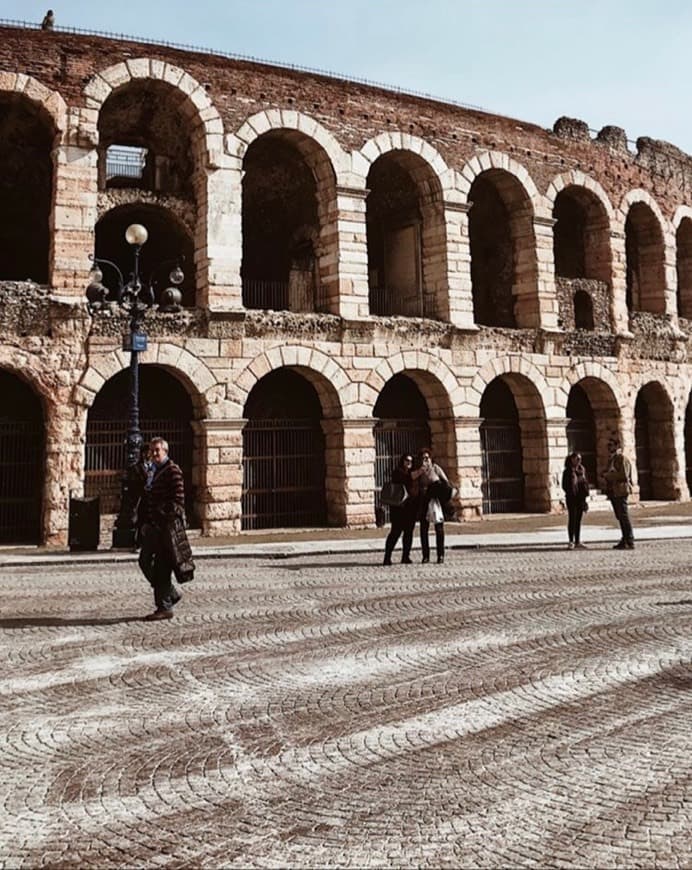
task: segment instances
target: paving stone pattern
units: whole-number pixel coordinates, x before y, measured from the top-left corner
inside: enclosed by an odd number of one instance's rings
[[[150,624],[138,620],[149,607],[149,592],[132,565],[6,568],[2,581],[0,716],[0,867],[393,867],[692,867],[691,711],[692,707],[692,541],[644,544],[632,553],[608,549],[451,552],[445,565],[381,567],[378,554],[259,561],[207,561],[185,594],[174,621]]]

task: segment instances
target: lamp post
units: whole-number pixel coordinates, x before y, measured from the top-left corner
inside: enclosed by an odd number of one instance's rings
[[[123,349],[130,352],[130,387],[128,425],[126,440],[126,463],[121,482],[121,501],[113,532],[112,547],[133,549],[136,538],[136,494],[139,488],[136,476],[136,467],[140,461],[143,440],[139,421],[139,354],[147,349],[147,338],[143,325],[146,314],[155,304],[153,281],[154,270],[147,283],[143,285],[140,274],[140,252],[148,237],[147,228],[140,224],[131,224],[125,232],[126,241],[132,246],[134,258],[133,269],[126,283],[118,266],[110,260],[92,257],[93,264],[86,293],[89,313],[93,316],[111,314],[119,308],[129,313],[129,333],[123,338]],[[165,289],[161,294],[158,311],[173,314],[181,309],[182,295],[178,287],[184,279],[184,274],[178,263],[168,276],[172,286]],[[113,292],[103,285],[102,266],[112,267],[117,276],[117,289]]]

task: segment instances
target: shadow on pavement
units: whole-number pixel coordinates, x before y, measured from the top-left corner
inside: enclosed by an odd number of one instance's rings
[[[0,619],[0,629],[17,629],[30,627],[51,626],[70,626],[74,627],[85,626],[114,625],[118,624],[143,621],[143,616],[127,616],[129,617],[97,618],[90,618],[86,617],[78,618],[43,617],[21,617]]]
[[[664,601],[654,602],[658,606],[686,605],[692,605],[692,598],[673,601]]]

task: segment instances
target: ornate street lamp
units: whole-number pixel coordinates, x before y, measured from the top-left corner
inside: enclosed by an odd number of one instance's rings
[[[125,239],[133,247],[134,261],[133,269],[126,283],[118,266],[110,260],[92,257],[93,264],[86,293],[89,313],[93,316],[112,314],[120,308],[129,313],[129,334],[123,338],[123,349],[130,352],[130,389],[128,427],[126,439],[127,457],[121,484],[121,504],[113,531],[113,548],[130,548],[135,547],[137,494],[136,467],[140,460],[143,440],[139,421],[139,354],[147,349],[147,337],[142,325],[147,312],[156,305],[153,281],[154,271],[145,285],[141,282],[139,261],[141,249],[148,239],[148,230],[142,224],[132,224],[126,230]],[[182,294],[178,287],[184,280],[184,274],[177,261],[171,260],[176,265],[168,275],[172,285],[161,292],[158,312],[173,313],[181,310]],[[104,286],[101,266],[111,267],[117,275],[117,289],[113,292]]]

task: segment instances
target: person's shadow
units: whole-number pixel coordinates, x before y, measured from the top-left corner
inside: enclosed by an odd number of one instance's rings
[[[47,617],[17,617],[0,619],[0,629],[19,629],[31,627],[52,626],[61,626],[70,627],[89,626],[112,625],[143,621],[143,616],[128,616],[124,617],[102,618],[91,618],[87,617],[75,618]]]

